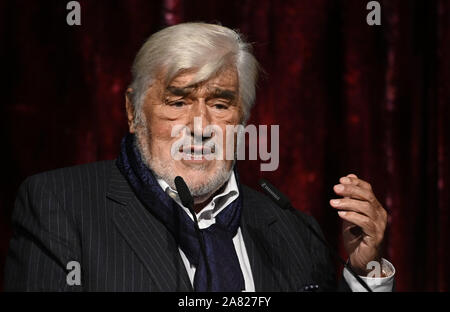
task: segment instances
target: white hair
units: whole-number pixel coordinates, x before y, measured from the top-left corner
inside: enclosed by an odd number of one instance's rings
[[[259,69],[259,65],[252,53],[251,44],[245,42],[239,33],[224,26],[204,23],[183,23],[165,28],[149,37],[139,51],[134,61],[132,69],[132,82],[130,86],[133,90],[130,95],[130,99],[134,108],[134,122],[139,125],[142,121],[141,107],[148,89],[156,77],[164,70],[164,82],[167,86],[176,76],[185,71],[193,69],[197,71],[191,85],[208,80],[221,70],[230,66],[234,66],[238,72],[239,90],[239,96],[242,104],[243,114],[243,124],[248,120],[255,98],[255,88]]]

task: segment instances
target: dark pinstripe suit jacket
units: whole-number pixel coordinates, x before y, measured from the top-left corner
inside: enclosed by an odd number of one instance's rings
[[[20,188],[13,215],[13,235],[5,269],[5,290],[54,291],[193,291],[174,239],[164,226],[139,201],[113,161],[106,161],[47,172],[28,178]],[[336,286],[333,266],[326,250],[303,225],[300,218],[304,218],[318,228],[313,218],[300,213],[285,211],[277,207],[265,196],[243,185],[243,206],[241,229],[249,258],[256,291],[302,291],[308,284],[318,284],[321,290],[334,290]],[[69,261],[77,261],[81,264],[82,278],[80,286],[69,286],[66,281],[67,271],[66,266]]]

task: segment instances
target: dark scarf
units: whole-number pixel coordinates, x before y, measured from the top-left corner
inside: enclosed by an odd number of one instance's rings
[[[128,181],[137,197],[151,213],[161,221],[172,234],[191,264],[195,265],[196,271],[194,278],[194,291],[207,291],[207,278],[205,261],[202,255],[192,220],[180,206],[169,196],[161,188],[153,174],[143,162],[134,141],[135,135],[129,134],[122,139],[120,155],[117,160],[117,166]],[[239,196],[216,216],[216,223],[201,231],[205,242],[206,252],[212,275],[211,291],[242,291],[245,287],[244,279],[232,239],[236,235],[240,222],[242,202],[242,196]],[[237,182],[238,180],[237,173],[235,172]]]

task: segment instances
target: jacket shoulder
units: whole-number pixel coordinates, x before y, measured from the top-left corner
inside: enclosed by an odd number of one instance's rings
[[[275,217],[288,220],[292,220],[293,213],[295,216],[294,220],[297,219],[301,222],[305,221],[309,223],[309,222],[313,221],[313,217],[299,210],[294,210],[284,209],[275,204],[269,197],[262,193],[256,190],[245,185],[242,185],[242,189],[244,197],[251,210],[257,208],[261,212],[266,214],[275,216]],[[254,212],[257,213],[257,211]],[[303,226],[303,224],[300,225]]]
[[[89,181],[96,180],[102,180],[107,178],[112,169],[115,165],[115,160],[107,160],[68,167],[51,170],[36,174],[28,177],[22,184],[33,185],[39,185],[52,188],[55,190],[63,188],[69,184],[73,184],[81,186],[89,184]]]
[[[277,221],[278,227],[280,232],[288,232],[295,237],[296,240],[301,241],[309,248],[314,248],[318,246],[323,247],[322,244],[312,232],[313,231],[317,233],[322,239],[324,238],[323,233],[316,219],[312,216],[297,209],[284,209],[275,204],[269,197],[247,186],[243,186],[242,190],[244,194],[246,214],[245,212],[246,218],[252,218],[263,215],[263,218],[268,220],[272,219]]]
[[[94,200],[103,197],[102,194],[106,194],[108,186],[108,179],[115,167],[115,161],[109,160],[62,168],[44,172],[28,177],[21,185],[18,191],[16,201],[25,200],[34,206],[38,203],[43,203],[47,198],[52,198],[54,203],[57,203],[63,209],[78,211],[80,207],[90,207]]]

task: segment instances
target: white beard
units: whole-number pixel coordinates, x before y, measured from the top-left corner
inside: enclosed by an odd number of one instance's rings
[[[145,120],[141,125],[136,128],[136,138],[135,143],[138,150],[144,163],[153,173],[156,177],[165,181],[172,189],[177,190],[174,181],[175,177],[178,176],[172,166],[173,162],[166,162],[159,160],[161,159],[151,157],[149,140],[151,134],[148,128],[142,124],[146,125]],[[234,164],[229,169],[226,161],[218,161],[216,172],[209,178],[195,184],[190,179],[183,177],[195,201],[200,202],[208,198],[228,181],[231,175]],[[207,168],[204,166],[194,166],[190,168],[199,171],[199,174]]]

